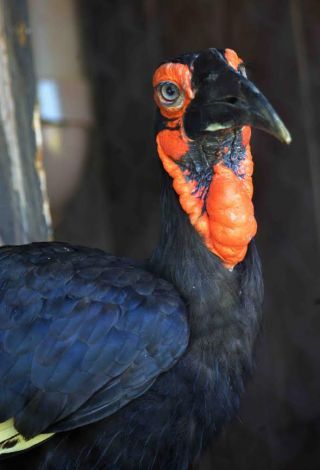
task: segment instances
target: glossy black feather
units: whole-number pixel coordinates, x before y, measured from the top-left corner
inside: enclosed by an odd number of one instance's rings
[[[45,430],[65,430],[97,420],[109,415],[148,389],[158,375],[172,366],[187,348],[188,330],[184,303],[171,285],[136,266],[131,261],[110,256],[99,250],[92,250],[59,243],[38,244],[24,246],[0,248],[0,418],[1,422],[14,416],[17,429],[29,438]]]
[[[253,368],[252,350],[259,330],[263,290],[260,263],[253,241],[244,260],[231,272],[225,269],[218,258],[209,252],[183,212],[170,183],[170,179],[165,175],[162,199],[164,220],[159,245],[148,267],[158,276],[171,280],[177,286],[189,311],[190,338],[186,352],[175,365],[166,372],[160,374],[147,391],[114,413],[89,425],[66,432],[61,432],[42,445],[20,456],[1,462],[4,470],[13,470],[21,465],[34,470],[137,470],[153,470],[157,469],[174,470],[187,470],[222,427],[237,411],[245,380]]]

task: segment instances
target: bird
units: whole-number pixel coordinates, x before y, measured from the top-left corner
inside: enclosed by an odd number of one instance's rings
[[[247,76],[245,65],[234,50],[209,48],[168,59],[160,64],[153,75],[154,100],[156,104],[155,139],[163,181],[161,196],[161,224],[158,244],[146,262],[117,257],[100,250],[59,242],[40,242],[17,246],[2,246],[0,250],[0,465],[4,470],[15,468],[62,470],[88,469],[127,470],[146,469],[187,470],[238,411],[245,384],[254,367],[254,350],[262,318],[263,284],[260,261],[254,239],[257,230],[253,202],[253,164],[250,146],[251,127],[262,129],[285,143],[290,143],[290,134],[270,103]]]

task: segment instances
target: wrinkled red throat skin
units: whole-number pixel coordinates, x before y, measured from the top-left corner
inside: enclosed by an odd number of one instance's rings
[[[256,233],[257,228],[252,200],[253,190],[252,176],[253,166],[250,144],[251,128],[245,125],[241,130],[244,157],[240,162],[237,172],[226,166],[222,159],[213,166],[213,177],[206,198],[205,211],[203,200],[197,190],[197,182],[188,178],[188,174],[183,171],[177,163],[190,149],[190,141],[183,130],[183,113],[193,97],[191,86],[191,75],[188,67],[184,64],[174,63],[161,65],[155,73],[153,82],[155,87],[160,81],[174,81],[185,94],[185,100],[182,106],[178,109],[167,108],[160,103],[155,93],[155,99],[163,116],[170,118],[168,128],[159,132],[157,136],[158,153],[164,168],[173,180],[173,187],[178,195],[181,206],[188,215],[191,223],[202,237],[208,249],[220,258],[227,269],[231,269],[245,257],[249,243]],[[237,68],[241,60],[234,51],[226,49],[225,56],[231,66]]]

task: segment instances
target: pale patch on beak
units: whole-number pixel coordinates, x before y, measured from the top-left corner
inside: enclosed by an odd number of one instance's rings
[[[231,128],[232,128],[232,126],[229,122],[229,124],[211,123],[213,124],[209,124],[205,129],[205,131],[212,132],[213,132],[224,129]]]

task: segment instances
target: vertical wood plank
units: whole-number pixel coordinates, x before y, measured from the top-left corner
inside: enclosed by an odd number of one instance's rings
[[[47,240],[51,234],[51,226],[44,174],[42,166],[42,159],[39,120],[36,102],[32,55],[30,43],[30,33],[26,0],[12,1],[0,0],[0,156],[0,240],[1,244],[16,243],[25,243],[37,240]]]

